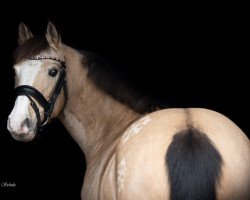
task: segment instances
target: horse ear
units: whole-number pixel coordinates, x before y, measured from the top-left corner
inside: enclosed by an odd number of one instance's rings
[[[61,42],[61,37],[59,33],[57,32],[56,28],[52,22],[49,22],[47,26],[46,37],[46,38],[48,42],[51,47],[57,50],[59,49],[59,45]]]
[[[18,40],[19,45],[23,44],[24,42],[33,37],[33,35],[28,27],[22,22],[19,24]]]

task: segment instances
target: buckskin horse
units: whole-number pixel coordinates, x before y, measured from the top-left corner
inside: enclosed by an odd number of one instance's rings
[[[61,38],[54,25],[49,21],[46,33],[43,37],[34,36],[26,25],[20,22],[18,38],[19,44],[14,54],[15,86],[16,101],[7,123],[7,127],[13,138],[20,141],[31,141],[36,135],[37,131],[47,124],[52,119],[58,117],[62,123],[81,148],[85,154],[87,167],[81,194],[81,198],[86,200],[107,199],[125,199],[130,200],[137,199],[206,200],[216,199],[223,200],[245,200],[250,199],[250,144],[249,140],[242,130],[226,117],[219,113],[204,108],[172,109],[165,109],[150,111],[150,101],[142,96],[125,82],[113,73],[109,65],[98,56],[88,52],[76,50],[61,42]]]

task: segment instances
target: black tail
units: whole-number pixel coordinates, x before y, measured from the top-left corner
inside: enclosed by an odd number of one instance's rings
[[[190,127],[185,130],[181,131],[174,136],[173,140],[168,149],[166,157],[166,161],[168,169],[170,188],[171,193],[170,194],[171,200],[216,200],[216,182],[219,181],[219,176],[221,171],[222,159],[219,153],[215,148],[209,138],[198,130]]]

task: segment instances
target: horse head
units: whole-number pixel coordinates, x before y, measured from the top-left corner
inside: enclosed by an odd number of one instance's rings
[[[45,35],[46,36],[40,37],[34,36],[26,25],[20,22],[19,28],[18,39],[19,45],[16,50],[14,58],[15,60],[14,68],[15,74],[15,86],[16,100],[14,106],[8,118],[7,127],[13,138],[20,141],[30,141],[36,136],[36,132],[49,122],[53,118],[57,117],[63,109],[66,104],[67,99],[66,84],[65,75],[66,77],[66,63],[64,55],[62,51],[62,45],[61,38],[53,24],[49,21]]]

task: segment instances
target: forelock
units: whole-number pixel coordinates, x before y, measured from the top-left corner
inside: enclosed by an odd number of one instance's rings
[[[23,60],[28,57],[32,57],[38,55],[40,52],[49,50],[50,47],[45,37],[43,36],[35,36],[29,39],[23,44],[17,47],[14,52],[13,59],[14,63],[17,63]]]

